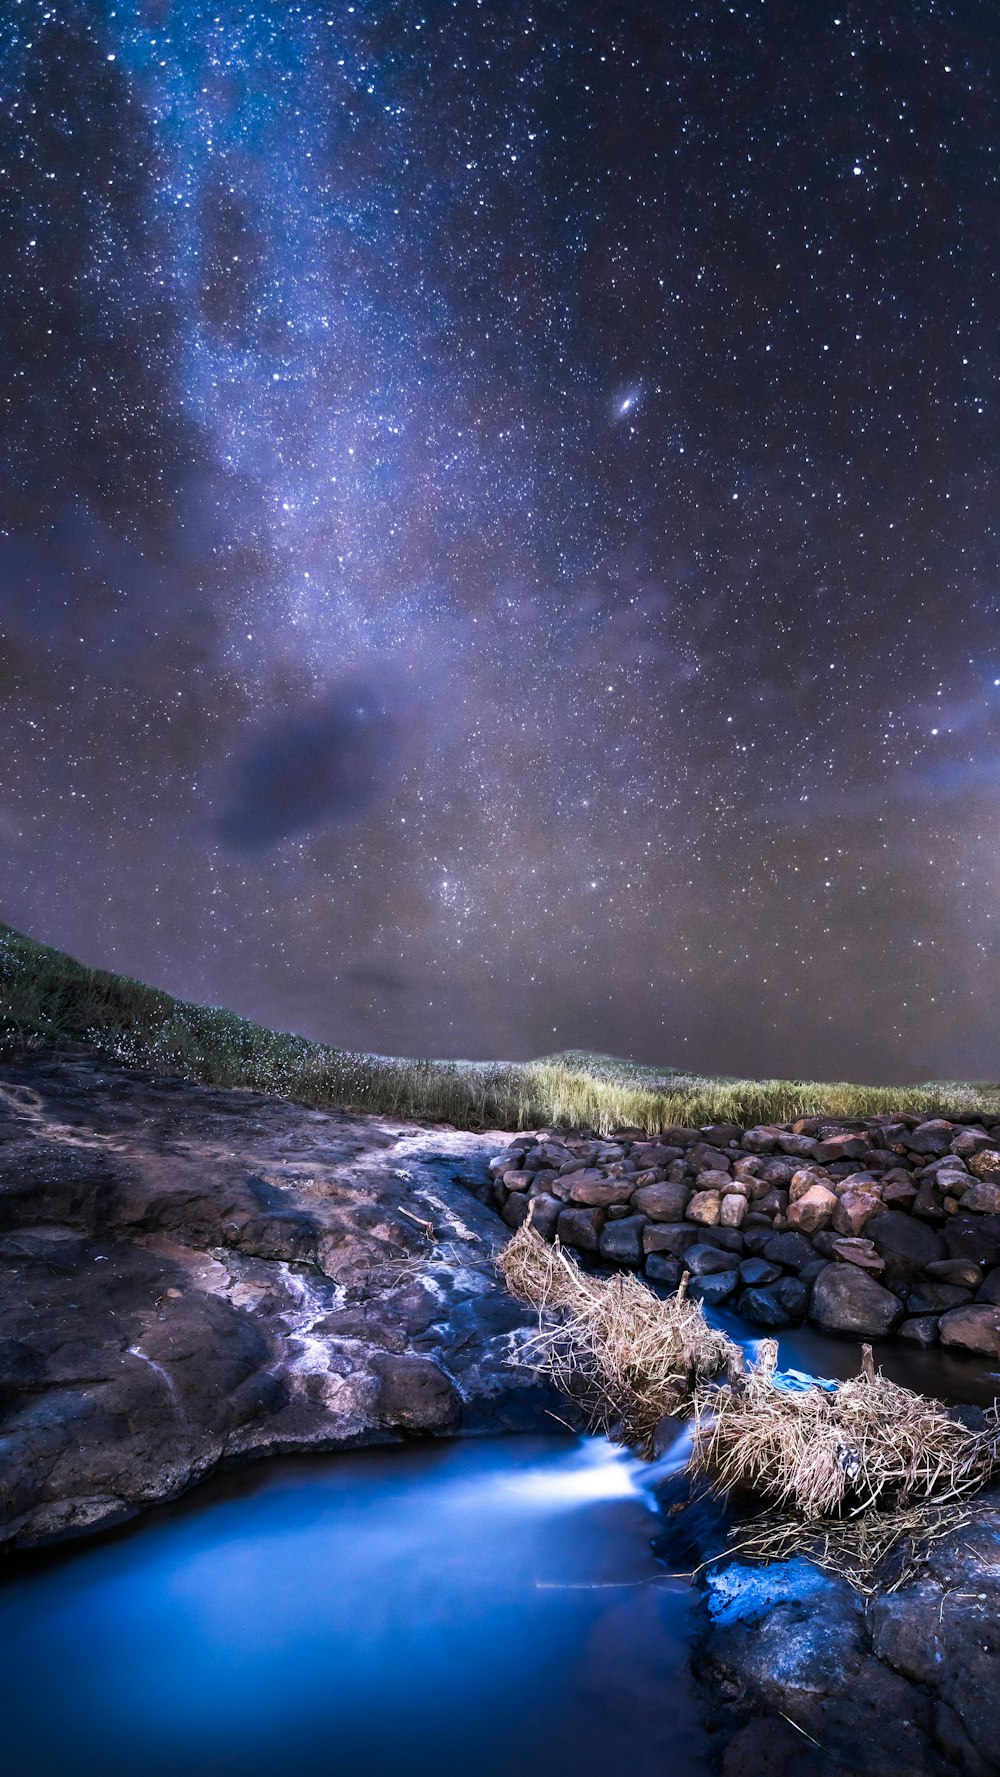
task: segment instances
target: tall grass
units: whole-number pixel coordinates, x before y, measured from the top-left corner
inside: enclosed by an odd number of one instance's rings
[[[906,1108],[925,1115],[978,1112],[1000,1119],[1000,1090],[953,1083],[891,1088],[776,1080],[730,1080],[647,1068],[579,1052],[526,1063],[415,1060],[344,1051],[292,1034],[270,1030],[222,1009],[194,1005],[124,976],[89,968],[0,924],[0,1023],[8,1046],[80,1040],[128,1065],[221,1086],[287,1096],[314,1106],[354,1108],[405,1119],[446,1121],[465,1128],[532,1129],[542,1126],[611,1129],[631,1125],[654,1134],[672,1126],[719,1122],[783,1122],[805,1114],[857,1117]]]

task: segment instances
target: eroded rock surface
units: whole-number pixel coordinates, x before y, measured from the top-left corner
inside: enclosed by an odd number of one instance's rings
[[[405,1435],[520,1429],[550,1423],[548,1390],[508,1361],[531,1318],[502,1291],[491,1260],[506,1231],[475,1196],[498,1138],[316,1110],[242,1091],[222,1091],[136,1073],[69,1051],[0,1072],[0,1541],[28,1544],[109,1525],[147,1504],[172,1496],[224,1460],[258,1454],[388,1441]]]
[[[832,1777],[841,1771],[867,1777],[979,1777],[1000,1771],[1000,1691],[995,1682],[1000,1643],[1000,1507],[994,1505],[932,1547],[917,1576],[899,1588],[865,1600],[839,1579],[800,1559],[756,1569],[737,1562],[708,1571],[707,1624],[696,1661],[723,1741],[722,1777]]]

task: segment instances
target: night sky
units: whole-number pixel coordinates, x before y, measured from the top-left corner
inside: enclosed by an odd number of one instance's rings
[[[996,4],[518,0],[366,0],[326,7],[245,0],[8,1],[2,10],[0,678],[0,918],[83,958],[341,1045],[401,1053],[522,1057],[577,1045],[713,1071],[865,1078],[998,1077],[1000,830],[1000,329],[1000,7]]]

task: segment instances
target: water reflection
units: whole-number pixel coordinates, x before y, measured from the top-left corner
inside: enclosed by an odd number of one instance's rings
[[[402,1772],[448,1777],[550,1777],[554,1764],[586,1776],[623,1764],[633,1777],[702,1777],[702,1738],[684,1670],[691,1595],[657,1566],[648,1546],[655,1529],[641,1464],[601,1440],[509,1439],[363,1453],[244,1472],[235,1491],[215,1483],[128,1535],[25,1570],[0,1590],[0,1661],[5,1678],[4,1777],[230,1777],[301,1777],[387,1777]]]

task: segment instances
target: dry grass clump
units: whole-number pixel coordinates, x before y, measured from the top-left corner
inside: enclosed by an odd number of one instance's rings
[[[738,1375],[744,1361],[741,1349],[707,1322],[700,1304],[689,1301],[683,1291],[663,1301],[632,1274],[618,1273],[606,1280],[588,1277],[558,1243],[549,1246],[527,1222],[522,1225],[499,1256],[498,1264],[512,1294],[544,1313],[556,1315],[522,1350],[521,1357],[551,1376],[566,1391],[588,1399],[593,1423],[650,1453],[656,1429],[665,1415],[676,1413],[690,1401],[696,1386],[722,1374]]]
[[[943,1506],[980,1489],[998,1464],[1000,1433],[995,1411],[983,1432],[971,1431],[938,1402],[893,1383],[873,1368],[869,1346],[859,1375],[830,1387],[819,1385],[792,1391],[775,1380],[776,1342],[765,1341],[758,1362],[749,1368],[739,1386],[696,1398],[694,1438],[690,1469],[708,1475],[717,1492],[747,1489],[809,1521],[892,1510],[905,1511],[925,1500]]]
[[[767,1562],[801,1555],[845,1577],[861,1591],[870,1590],[877,1569],[882,1588],[902,1583],[929,1542],[971,1520],[970,1498],[988,1482],[1000,1463],[1000,1418],[994,1407],[982,1431],[972,1431],[940,1403],[891,1382],[875,1369],[866,1345],[860,1374],[844,1382],[791,1390],[776,1375],[777,1342],[764,1340],[757,1362],[745,1368],[742,1350],[708,1323],[701,1308],[683,1294],[662,1301],[632,1274],[590,1278],[565,1251],[542,1240],[527,1221],[499,1256],[498,1265],[513,1294],[549,1317],[519,1356],[589,1403],[594,1425],[651,1455],[657,1427],[665,1415],[694,1414],[694,1432],[687,1474],[703,1478],[716,1494],[753,1493],[768,1503],[764,1515],[739,1526],[725,1555]],[[895,1578],[884,1574],[888,1556],[896,1557]]]

